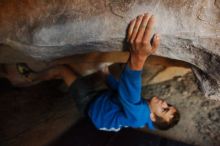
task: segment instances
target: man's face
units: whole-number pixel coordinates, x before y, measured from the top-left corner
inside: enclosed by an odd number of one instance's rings
[[[168,104],[167,103],[165,100],[159,99],[158,97],[154,97],[150,100],[149,105],[150,103],[151,113],[155,114],[153,115],[157,115],[157,116],[162,118],[166,121],[168,122],[173,118],[173,114],[177,111],[176,108]]]

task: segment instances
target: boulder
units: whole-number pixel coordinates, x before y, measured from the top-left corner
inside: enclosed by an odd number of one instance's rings
[[[124,41],[126,34],[126,29],[130,20],[136,16],[145,12],[149,12],[155,15],[157,20],[154,31],[159,33],[161,37],[161,44],[156,54],[160,56],[183,61],[189,63],[199,82],[201,88],[207,97],[211,99],[220,100],[220,7],[220,0],[134,0],[69,0],[2,0],[0,3],[1,8],[0,11],[0,62],[3,63],[27,61],[31,58],[36,61],[51,61],[63,57],[70,56],[76,54],[82,54],[92,52],[101,52],[122,51],[126,49]],[[24,58],[20,56],[16,58],[16,52],[25,56]],[[7,53],[9,51],[14,53]]]

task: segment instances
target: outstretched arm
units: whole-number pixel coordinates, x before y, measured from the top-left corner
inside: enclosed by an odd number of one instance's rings
[[[156,33],[154,36],[152,45],[150,42],[151,38],[151,33],[154,22],[154,16],[152,16],[148,14],[144,14],[139,16],[135,19],[131,21],[128,31],[127,40],[130,45],[130,57],[128,61],[127,65],[121,76],[118,89],[119,99],[123,107],[125,114],[129,117],[134,116],[138,116],[137,112],[132,109],[134,109],[136,105],[138,105],[141,100],[141,72],[143,68],[145,62],[149,55],[150,55],[154,52],[155,52],[159,44],[159,37]]]

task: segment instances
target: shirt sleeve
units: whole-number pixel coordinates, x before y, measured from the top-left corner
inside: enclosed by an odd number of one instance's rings
[[[107,78],[107,84],[111,89],[116,90],[117,90],[119,82],[118,82],[112,74],[109,74]]]
[[[125,69],[121,75],[119,82],[118,93],[118,97],[120,102],[121,102],[125,116],[130,117],[134,117],[134,118],[139,115],[138,111],[134,110],[135,109],[139,109],[136,107],[138,107],[141,101],[141,85],[142,80],[141,75],[142,71],[137,71],[130,69],[128,65],[126,65]]]

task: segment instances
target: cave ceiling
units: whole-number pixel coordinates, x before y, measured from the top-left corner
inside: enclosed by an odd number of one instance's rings
[[[102,52],[123,51],[123,43],[126,33],[127,26],[130,20],[141,13],[148,12],[152,13],[156,16],[157,22],[153,31],[159,33],[161,37],[161,44],[155,55],[184,61],[190,63],[203,91],[208,98],[220,100],[220,0],[127,0],[18,0],[0,0],[0,63],[9,63],[25,61],[31,58],[38,61],[51,61],[63,57],[72,55],[98,51]]]

